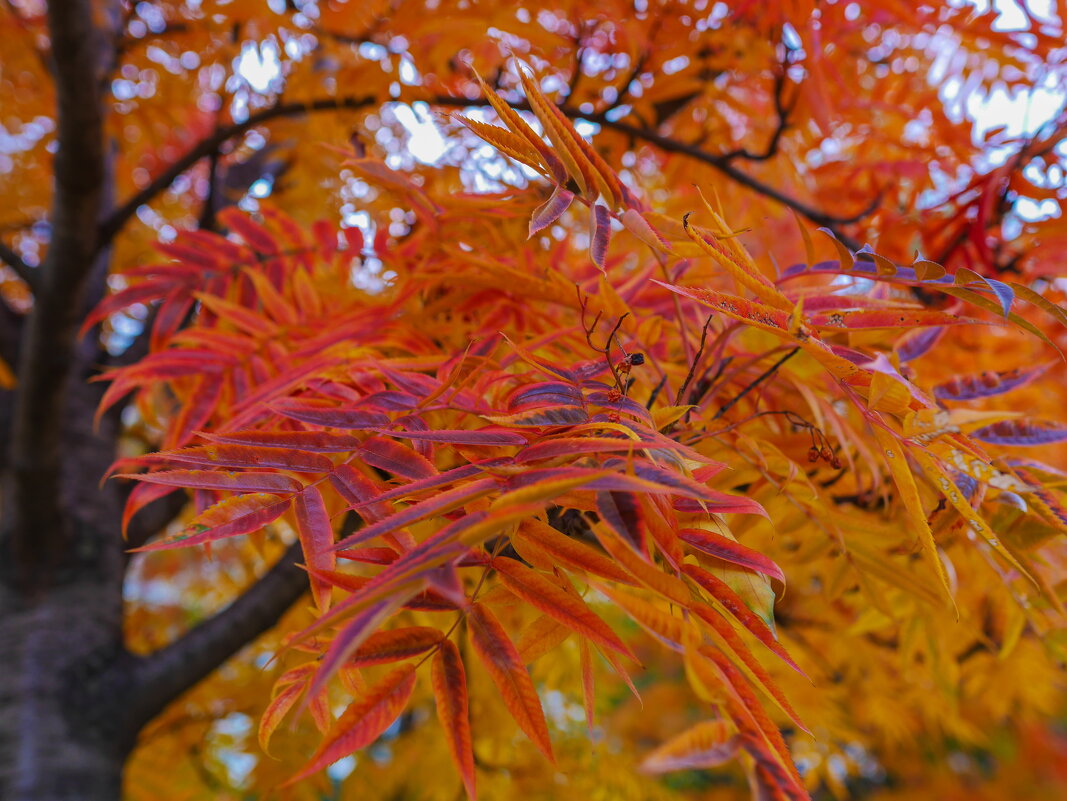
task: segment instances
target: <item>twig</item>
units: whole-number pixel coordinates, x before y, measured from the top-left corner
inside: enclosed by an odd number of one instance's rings
[[[677,393],[676,398],[675,405],[682,405],[686,391],[694,376],[695,371],[703,353],[705,347],[708,329],[713,319],[713,315],[709,315],[704,324],[698,349],[691,362],[688,373]]]
[[[17,252],[1,241],[0,242],[0,257],[12,270],[16,275],[30,287],[31,291],[37,292],[38,276],[35,270],[26,263]]]
[[[731,408],[761,383],[770,377],[787,361],[801,349],[797,347],[791,350],[778,359],[775,363],[753,381],[745,387],[733,398],[720,408],[718,412],[712,417],[712,421],[719,419]]]

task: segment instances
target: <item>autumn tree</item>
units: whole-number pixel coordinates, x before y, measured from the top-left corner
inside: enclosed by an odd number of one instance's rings
[[[758,798],[1033,798],[1063,795],[1064,542],[1063,303],[1064,111],[979,132],[969,111],[991,96],[1063,99],[1065,10],[912,3],[503,2],[117,2],[9,0],[1,11],[0,261],[0,797],[5,799],[277,797],[294,798],[738,798],[746,781]]]

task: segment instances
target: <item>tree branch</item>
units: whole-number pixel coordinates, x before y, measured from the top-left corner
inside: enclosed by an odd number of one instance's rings
[[[128,700],[130,707],[130,724],[138,729],[164,709],[167,705],[211,673],[240,649],[276,624],[279,619],[308,588],[307,574],[295,565],[303,558],[299,543],[293,543],[274,566],[231,604],[169,645],[142,659],[135,670],[135,685]]]
[[[14,250],[0,240],[0,257],[16,274],[23,281],[30,287],[31,291],[36,291],[37,279],[37,275],[33,268],[28,265]]]
[[[351,97],[325,98],[305,103],[280,103],[253,113],[245,121],[217,128],[212,134],[198,142],[141,190],[121,204],[99,227],[99,241],[102,246],[111,241],[142,205],[148,203],[171,186],[176,179],[202,159],[214,156],[225,143],[255,127],[275,119],[322,111],[357,110],[371,106],[376,100],[371,97]]]
[[[648,128],[637,126],[621,121],[608,119],[603,113],[584,113],[577,109],[564,105],[559,108],[568,117],[586,120],[655,145],[665,152],[682,154],[709,165],[737,183],[794,210],[814,223],[831,229],[839,240],[855,251],[861,247],[856,240],[840,232],[839,227],[857,222],[870,214],[880,205],[881,196],[877,197],[867,208],[852,216],[840,217],[828,214],[786,194],[744,172],[732,164],[733,154],[717,155],[709,153],[698,146],[689,144],[658,133]],[[439,97],[429,102],[433,104],[449,107],[463,107],[480,104],[467,98]],[[529,105],[525,102],[510,103],[516,109],[530,111]]]
[[[196,144],[147,185],[123,203],[100,225],[99,240],[102,246],[117,234],[142,205],[150,202],[169,187],[182,174],[202,159],[213,156],[228,141],[257,126],[275,119],[322,111],[357,110],[369,107],[376,102],[374,97],[325,98],[305,103],[280,103],[251,114],[245,121],[216,129],[213,133]],[[603,112],[585,113],[565,105],[560,108],[568,117],[584,119],[655,145],[666,152],[682,154],[712,166],[732,180],[797,212],[816,224],[830,228],[843,243],[854,250],[860,247],[859,243],[839,231],[840,226],[857,222],[870,214],[879,205],[881,198],[876,198],[870,206],[853,216],[841,217],[828,214],[783,193],[744,172],[730,163],[738,154],[713,155],[699,147],[662,135],[651,129],[607,118]],[[440,96],[428,100],[433,105],[458,108],[484,104],[483,100]],[[529,110],[527,102],[512,103],[516,109]],[[770,145],[776,149],[779,131]]]

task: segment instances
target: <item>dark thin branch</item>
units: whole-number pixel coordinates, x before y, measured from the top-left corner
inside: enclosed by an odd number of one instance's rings
[[[136,681],[129,698],[131,723],[138,727],[155,716],[170,703],[212,672],[243,647],[274,626],[280,618],[306,591],[308,584],[306,573],[295,564],[303,558],[299,543],[293,543],[274,566],[231,604],[169,645],[142,659],[135,672]]]
[[[16,274],[21,279],[30,287],[31,291],[36,291],[38,280],[38,276],[34,269],[21,258],[14,250],[0,240],[0,257]]]
[[[798,347],[789,351],[781,357],[763,373],[745,387],[734,397],[720,408],[717,413],[713,416],[712,421],[716,420],[723,416],[726,412],[760,384],[774,374],[782,365],[796,354],[801,349]]]
[[[831,229],[839,239],[851,249],[856,250],[862,247],[856,240],[840,232],[840,226],[856,223],[871,214],[881,203],[880,195],[866,208],[853,216],[841,217],[828,214],[785,194],[734,166],[730,158],[710,153],[697,146],[676,140],[645,127],[637,126],[618,120],[610,120],[602,113],[584,113],[577,109],[564,105],[559,108],[566,116],[576,119],[583,119],[655,145],[665,152],[682,154],[709,165],[739,184],[794,210],[814,223]],[[450,107],[464,107],[479,104],[466,98],[440,97],[433,100],[433,104]],[[528,102],[511,102],[512,108],[530,111]]]
[[[367,108],[375,102],[374,97],[325,98],[305,103],[279,103],[251,114],[245,121],[216,129],[212,134],[197,143],[146,186],[124,202],[101,224],[99,235],[100,244],[108,243],[135,214],[138,208],[168,189],[178,177],[201,160],[210,157],[229,141],[255,127],[276,119],[323,111],[356,110]],[[830,215],[787,195],[749,175],[730,163],[732,157],[709,153],[699,147],[660,134],[650,129],[607,118],[604,113],[583,113],[577,109],[565,105],[560,108],[568,117],[587,120],[657,146],[665,152],[682,154],[707,164],[736,182],[797,212],[816,224],[830,228],[843,243],[855,250],[861,246],[857,241],[840,232],[839,227],[860,221],[874,211],[882,201],[879,195],[867,209],[848,217]],[[482,100],[442,96],[429,101],[434,105],[459,108],[485,104]],[[512,104],[515,109],[530,110],[526,101]]]
[[[787,104],[784,98],[786,82],[786,74],[784,69],[775,76],[774,93],[774,103],[777,120],[776,126],[765,149],[760,152],[754,152],[742,147],[723,154],[721,158],[728,161],[739,158],[751,161],[762,161],[769,160],[777,154],[781,138],[789,126],[789,117],[797,100]]]
[[[705,348],[708,329],[713,319],[713,315],[709,314],[702,329],[701,337],[698,349],[692,360],[689,370],[683,383],[677,392],[675,405],[680,405],[684,402],[685,394],[694,376],[695,371],[702,356]]]
[[[99,241],[103,244],[109,242],[135,214],[137,209],[149,202],[168,189],[178,177],[202,159],[211,157],[226,143],[255,127],[277,119],[324,111],[357,110],[369,107],[375,100],[370,97],[340,97],[321,99],[305,103],[281,103],[252,113],[245,121],[217,128],[211,135],[201,140],[147,185],[120,205],[100,226]]]

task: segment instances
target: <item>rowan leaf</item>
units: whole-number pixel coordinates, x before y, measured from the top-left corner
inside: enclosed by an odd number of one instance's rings
[[[515,646],[495,616],[483,604],[475,603],[471,608],[468,617],[469,630],[473,647],[499,691],[509,711],[521,730],[526,734],[550,762],[554,762],[549,735],[540,700],[524,664]]]
[[[459,772],[467,792],[468,798],[474,801],[476,797],[475,770],[470,723],[466,672],[458,648],[451,640],[442,641],[432,661],[432,686],[439,720],[444,731],[451,756]]]
[[[288,785],[319,771],[341,758],[372,744],[393,722],[407,705],[415,686],[414,665],[397,668],[350,705],[326,735],[322,743],[302,770],[285,783]]]

